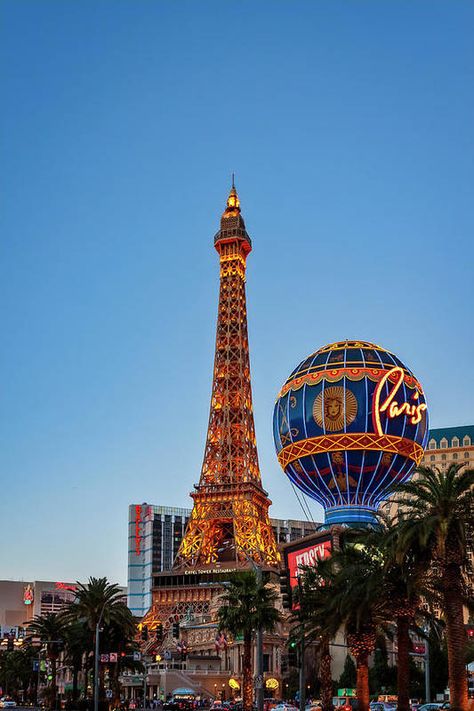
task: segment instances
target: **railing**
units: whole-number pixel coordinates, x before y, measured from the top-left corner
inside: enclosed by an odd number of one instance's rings
[[[166,662],[162,663],[152,664],[147,666],[147,670],[150,674],[170,671],[171,672],[179,672],[186,675],[221,676],[229,676],[231,672],[227,671],[207,669],[188,669],[181,663]],[[134,675],[131,671],[130,676]]]

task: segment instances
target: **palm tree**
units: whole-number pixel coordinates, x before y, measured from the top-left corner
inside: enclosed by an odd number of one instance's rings
[[[66,620],[70,623],[75,622],[87,627],[89,640],[88,649],[94,649],[94,640],[95,630],[98,625],[103,627],[102,646],[106,646],[111,633],[111,628],[118,629],[125,640],[131,638],[136,634],[136,625],[133,616],[123,598],[123,593],[117,584],[110,583],[106,577],[102,578],[90,577],[86,584],[78,582],[75,594],[75,598],[69,605],[64,614]],[[85,675],[87,688],[88,657],[86,655]]]
[[[397,551],[399,532],[390,519],[380,514],[377,528],[353,532],[352,536],[355,546],[364,546],[366,553],[373,557],[378,558],[382,565],[381,571],[374,569],[377,578],[371,586],[377,588],[381,605],[385,607],[385,623],[395,625],[397,642],[397,663],[398,711],[410,711],[410,652],[412,645],[410,635],[410,629],[419,630],[417,623],[429,614],[422,610],[422,601],[433,603],[434,591],[429,584],[426,555],[414,544],[406,549],[403,559],[398,558]]]
[[[67,626],[65,632],[65,662],[72,667],[73,676],[72,681],[72,699],[73,703],[77,701],[79,695],[78,682],[78,677],[83,665],[84,654],[88,654],[91,650],[91,643],[89,631],[81,622],[74,621]]]
[[[298,586],[293,593],[294,606],[291,615],[291,637],[299,641],[303,639],[305,644],[309,642],[317,642],[319,655],[319,678],[321,685],[321,698],[323,711],[332,711],[333,706],[332,702],[333,686],[331,669],[330,638],[335,635],[340,624],[340,620],[336,621],[334,616],[330,621],[327,616],[327,608],[330,603],[329,598],[330,593],[319,572],[313,568],[308,567],[298,579]],[[328,576],[331,572],[328,565],[325,569]]]
[[[48,613],[45,615],[36,615],[28,626],[28,632],[29,638],[34,637],[39,637],[46,646],[46,653],[51,665],[51,678],[50,690],[51,708],[56,710],[57,702],[57,684],[56,680],[57,674],[57,663],[65,633],[66,625],[62,615],[55,613]]]
[[[334,552],[331,558],[318,563],[318,568],[305,570],[300,593],[303,597],[302,614],[308,634],[319,635],[323,641],[334,638],[340,628],[343,627],[350,651],[356,662],[357,678],[357,697],[360,711],[367,711],[369,703],[369,685],[368,664],[369,658],[375,648],[377,635],[381,629],[386,630],[386,609],[383,598],[380,593],[380,583],[382,579],[383,564],[382,557],[364,546],[350,545],[344,546],[339,550]]]
[[[400,495],[394,501],[400,506],[397,517],[398,541],[398,559],[402,561],[407,551],[416,547],[425,552],[429,560],[435,566],[442,600],[443,614],[446,626],[449,680],[451,707],[468,711],[468,694],[465,667],[465,651],[467,642],[463,616],[463,605],[466,598],[465,574],[468,566],[468,543],[473,540],[474,516],[474,469],[464,470],[460,464],[451,464],[445,472],[437,468],[420,467],[417,471],[418,476],[411,481],[399,487]]]
[[[266,585],[259,582],[253,570],[234,574],[221,598],[222,605],[218,613],[218,617],[221,627],[233,635],[242,634],[244,646],[243,653],[243,711],[251,711],[253,698],[252,681],[252,667],[251,656],[253,632],[259,628],[265,631],[272,632],[281,616],[275,605],[278,598],[277,593]]]

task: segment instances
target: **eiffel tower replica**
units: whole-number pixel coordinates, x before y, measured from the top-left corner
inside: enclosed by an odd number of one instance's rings
[[[240,202],[233,184],[219,230],[214,239],[220,262],[220,287],[212,394],[205,452],[199,484],[191,495],[194,501],[191,517],[175,563],[175,569],[214,566],[218,562],[248,568],[250,560],[261,566],[277,566],[279,557],[268,514],[270,502],[262,486],[258,460],[252,404],[245,286],[246,274],[246,259],[252,247],[240,209]]]
[[[161,622],[165,631],[175,622],[197,615],[212,614],[212,606],[231,572],[258,567],[263,571],[274,572],[279,566],[280,557],[268,513],[271,502],[262,486],[258,460],[252,404],[245,284],[246,278],[246,259],[252,247],[241,212],[238,194],[233,183],[214,243],[219,256],[220,285],[213,381],[208,430],[200,480],[191,496],[194,502],[192,513],[172,570],[154,576],[152,607],[143,620],[151,632]]]

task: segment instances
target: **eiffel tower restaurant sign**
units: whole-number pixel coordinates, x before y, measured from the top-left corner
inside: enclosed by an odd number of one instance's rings
[[[344,341],[325,346],[309,356],[292,372],[279,393],[274,410],[274,439],[279,461],[284,471],[294,484],[325,507],[325,524],[369,525],[375,522],[377,509],[399,484],[408,480],[414,468],[421,461],[428,438],[428,410],[422,386],[412,372],[393,354],[377,345],[361,341]]]

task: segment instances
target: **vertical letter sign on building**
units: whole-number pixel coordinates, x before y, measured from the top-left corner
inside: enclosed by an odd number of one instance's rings
[[[135,510],[135,552],[137,557],[140,556],[141,550],[141,519],[142,509],[141,505],[136,505]]]
[[[421,462],[428,437],[428,411],[422,386],[412,373],[395,355],[376,345],[360,341],[343,341],[325,346],[306,358],[291,374],[279,392],[274,411],[274,439],[280,465],[294,484],[325,507],[325,524],[360,525],[374,523],[377,507],[401,483],[408,479],[414,467]]]

